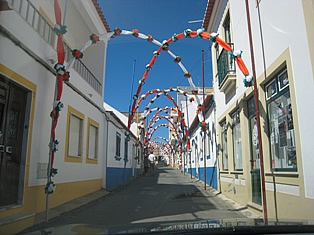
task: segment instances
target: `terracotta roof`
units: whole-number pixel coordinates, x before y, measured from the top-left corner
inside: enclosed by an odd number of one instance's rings
[[[99,16],[101,19],[108,33],[109,32],[111,31],[108,23],[105,17],[104,16],[104,15],[98,2],[98,0],[92,0],[93,3],[99,15]]]
[[[215,1],[216,0],[208,0],[208,1],[204,17],[202,27],[203,28],[206,30],[207,30],[209,22],[212,12]]]

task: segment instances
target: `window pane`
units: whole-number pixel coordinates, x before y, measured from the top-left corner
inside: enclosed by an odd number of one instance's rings
[[[223,26],[225,31],[225,40],[227,43],[231,43],[231,39],[230,24],[230,17],[229,12],[228,12],[225,19]]]
[[[295,142],[293,121],[292,116],[291,102],[290,97],[290,92],[288,91],[283,94],[268,104],[268,111],[269,121],[271,150],[272,168],[280,169],[289,168],[297,168],[296,153]]]
[[[125,140],[125,144],[124,155],[124,160],[127,161],[128,161],[128,142],[129,141]]]
[[[71,156],[81,156],[82,137],[82,120],[79,118],[71,114],[70,121],[70,127],[69,140],[68,155]]]
[[[270,98],[277,94],[277,88],[276,81],[273,81],[271,84],[266,87],[266,91],[267,99],[271,99]]]
[[[234,125],[233,130],[233,137],[234,155],[234,169],[237,170],[241,170],[243,169],[242,164],[242,153],[241,138],[240,123],[238,123]]]
[[[250,117],[256,114],[255,101],[253,96],[248,102],[248,113],[249,117]]]
[[[121,136],[117,131],[116,136],[116,156],[120,156],[120,148],[121,140]]]
[[[222,126],[222,158],[223,170],[228,170],[228,158],[227,141],[227,127],[225,122]]]
[[[278,76],[279,84],[279,86],[280,90],[281,90],[287,86],[288,85],[289,85],[287,70],[286,70]]]
[[[98,134],[98,128],[92,125],[90,125],[89,136],[89,141],[88,158],[94,159],[97,159],[97,150]]]
[[[238,111],[234,113],[232,117],[232,123],[233,145],[234,151],[233,155],[234,161],[234,169],[237,170],[241,170],[243,169],[242,164],[242,150],[241,139],[240,120],[239,111]]]

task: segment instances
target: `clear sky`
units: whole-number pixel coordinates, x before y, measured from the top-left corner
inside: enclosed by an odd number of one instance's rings
[[[151,34],[153,38],[161,42],[169,38],[175,33],[180,33],[187,29],[196,30],[202,27],[202,22],[194,23],[188,21],[203,20],[208,0],[104,0],[99,0],[100,5],[112,31],[117,27],[126,30],[138,29],[143,34]],[[129,111],[130,103],[130,99],[135,93],[138,86],[138,82],[142,77],[145,71],[145,67],[153,57],[153,52],[159,48],[154,44],[132,36],[121,35],[109,40],[107,51],[106,68],[105,93],[105,102],[122,112]],[[212,86],[210,47],[210,41],[199,38],[184,38],[172,43],[169,48],[175,55],[181,56],[181,61],[188,71],[191,72],[193,81],[196,86],[202,86],[202,49],[205,53],[205,86]],[[184,73],[167,52],[162,51],[149,74],[141,92],[143,94],[152,89],[167,89],[170,87],[185,86],[189,85]],[[173,106],[172,103],[162,96],[151,107],[158,107]],[[139,106],[142,112],[153,95]],[[135,60],[135,68],[133,90],[132,89],[133,66]],[[176,99],[176,93],[172,91],[171,95]]]

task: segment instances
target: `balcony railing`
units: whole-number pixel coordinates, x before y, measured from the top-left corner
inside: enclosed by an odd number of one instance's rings
[[[225,80],[226,76],[227,75],[232,73],[233,75],[235,72],[235,65],[234,60],[227,50],[223,49],[222,50],[217,60],[218,79],[219,85],[220,86],[223,82]],[[233,48],[233,44],[232,43],[228,44]]]
[[[29,0],[8,0],[9,5],[11,5],[13,9],[19,13],[21,17],[25,19],[40,35],[48,44],[55,48],[56,36],[56,35],[53,30],[53,29],[47,21],[39,12]]]
[[[79,73],[84,79],[87,83],[91,85],[96,92],[100,94],[102,93],[102,83],[98,81],[98,80],[93,74],[87,67],[80,59],[76,59],[73,66],[73,69]],[[64,44],[65,46],[65,60],[69,62],[72,57],[71,48],[66,44]]]
[[[29,0],[7,0],[8,4],[27,22],[31,25],[34,30],[38,32],[41,37],[50,45],[54,48],[56,48],[56,39],[57,37],[53,29],[53,28]],[[90,84],[97,93],[101,94],[102,90],[102,84],[98,80],[86,66],[80,60],[76,60],[73,67],[84,79],[86,81]],[[68,61],[72,58],[71,48],[65,44],[65,60]]]

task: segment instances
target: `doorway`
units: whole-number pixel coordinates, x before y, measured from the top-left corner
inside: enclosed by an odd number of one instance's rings
[[[28,95],[28,91],[16,83],[0,75],[0,207],[17,204],[21,204],[23,198],[24,178],[26,155],[25,147],[27,142],[25,135],[27,136],[28,123],[26,123],[26,114]]]

